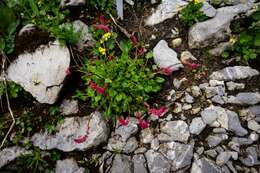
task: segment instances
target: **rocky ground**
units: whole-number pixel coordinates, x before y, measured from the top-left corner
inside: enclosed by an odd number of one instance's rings
[[[82,108],[76,100],[66,99],[61,102],[60,108],[66,117],[62,124],[58,125],[54,134],[49,134],[46,130],[42,130],[31,136],[29,140],[42,151],[58,150],[66,154],[72,152],[85,153],[96,148],[102,148],[95,155],[97,162],[95,172],[126,173],[160,173],[179,172],[203,173],[214,172],[235,173],[239,172],[254,173],[260,172],[260,145],[259,141],[260,127],[260,80],[259,71],[234,59],[225,62],[218,56],[226,49],[232,45],[227,41],[230,35],[230,24],[236,18],[250,14],[256,4],[252,1],[235,0],[223,2],[223,6],[217,9],[211,6],[212,0],[203,8],[203,12],[210,18],[206,21],[197,23],[188,30],[186,34],[172,21],[178,12],[180,6],[185,6],[188,2],[181,0],[162,0],[162,1],[144,21],[144,29],[150,32],[145,33],[149,46],[153,48],[154,62],[160,67],[171,67],[174,71],[166,83],[166,88],[158,96],[159,103],[166,106],[167,112],[161,117],[152,115],[148,118],[151,123],[149,128],[140,128],[138,119],[131,117],[127,125],[118,125],[114,129],[106,122],[100,112],[94,110],[91,114],[82,116]],[[65,71],[69,68],[71,59],[68,48],[62,48],[55,42],[50,42],[48,46],[43,46],[32,53],[19,55],[17,59],[11,63],[7,70],[7,79],[18,83],[40,103],[52,104],[58,100],[60,91],[65,84],[66,75]],[[17,146],[8,146],[0,151],[0,168],[7,172],[11,172],[12,165],[17,157],[33,151]],[[69,154],[62,159],[56,162],[55,173],[82,173],[89,169],[78,162],[78,157],[73,154]],[[83,41],[78,44],[79,48],[87,42],[91,44],[91,37],[86,26]],[[195,69],[185,62],[192,62],[201,65]],[[167,30],[162,26],[172,22]],[[167,32],[167,37],[163,34],[159,35],[160,32]],[[79,143],[75,139],[85,141]],[[85,25],[79,22],[75,24]]]

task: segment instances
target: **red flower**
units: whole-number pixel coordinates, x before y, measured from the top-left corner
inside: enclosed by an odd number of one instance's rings
[[[173,70],[173,69],[169,67],[164,67],[166,68],[160,68],[159,73],[163,74],[168,76],[172,74]]]
[[[89,87],[98,93],[98,94],[105,95],[105,88],[104,87],[100,87],[95,83],[91,81],[89,84]]]
[[[113,56],[109,55],[111,56],[108,56],[108,60],[111,61],[113,60]]]
[[[138,41],[137,37],[133,34],[132,34],[130,38],[134,46],[138,45],[139,42]]]
[[[142,117],[142,113],[139,111],[135,113],[137,114],[135,115],[137,119],[140,119]]]
[[[191,63],[185,63],[184,65],[191,69],[196,69],[201,66],[199,65],[201,64]]]
[[[79,144],[85,142],[87,139],[88,135],[85,135],[81,136],[79,138],[75,139],[74,140],[75,143]]]
[[[128,119],[124,119],[122,116],[118,118],[118,123],[122,126],[127,126],[129,122],[129,120]]]
[[[71,71],[69,66],[65,71],[66,76],[71,75]]]
[[[96,29],[106,31],[104,32],[109,32],[110,30],[109,26],[108,25],[100,24],[95,24],[93,25]]]
[[[150,126],[150,124],[145,120],[141,118],[138,119],[139,124],[138,124],[141,129],[149,128]]]
[[[153,115],[159,117],[165,116],[164,115],[168,110],[165,106],[161,106],[159,109],[153,108],[149,109],[148,112]]]

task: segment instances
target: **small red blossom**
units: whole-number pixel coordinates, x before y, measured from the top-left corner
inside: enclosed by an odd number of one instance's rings
[[[65,71],[66,76],[71,75],[71,70],[69,66]]]
[[[200,64],[192,63],[185,63],[184,65],[191,69],[196,69],[200,67],[201,65]]]
[[[89,87],[98,93],[98,94],[105,95],[105,87],[101,87],[99,86],[95,83],[91,81],[89,84]]]
[[[99,20],[100,24],[106,25],[104,24],[106,24],[106,20],[105,16],[101,15],[99,18]]]
[[[159,73],[169,76],[172,74],[173,70],[171,67],[166,67],[164,68],[160,68]]]
[[[159,117],[165,116],[164,115],[168,110],[165,106],[161,106],[159,109],[153,108],[149,109],[148,112],[153,115]]]
[[[146,108],[149,109],[150,107],[150,105],[146,102],[143,103]]]
[[[108,25],[100,24],[95,24],[93,25],[96,29],[106,31],[104,32],[109,32],[110,30],[109,26]]]
[[[139,42],[138,41],[137,37],[133,34],[132,34],[130,38],[134,46],[138,45]]]
[[[118,118],[118,123],[122,126],[127,126],[129,122],[129,119],[124,119],[122,116]]]
[[[85,135],[81,136],[79,138],[75,139],[74,138],[74,142],[78,144],[82,143],[86,141],[88,137],[88,135]]]
[[[141,118],[138,119],[139,124],[138,124],[141,129],[145,129],[150,127],[150,124],[145,120]]]

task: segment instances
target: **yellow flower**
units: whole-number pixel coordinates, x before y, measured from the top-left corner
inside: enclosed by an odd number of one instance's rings
[[[107,33],[102,36],[102,37],[100,42],[103,43],[109,39],[110,37],[111,39],[112,33],[110,32]]]
[[[194,0],[192,1],[196,4],[200,3],[204,3],[206,1],[204,0]]]
[[[106,49],[101,47],[99,47],[99,51],[102,55],[106,55]]]
[[[229,41],[231,44],[235,44],[237,40],[236,36],[231,36],[229,40]]]

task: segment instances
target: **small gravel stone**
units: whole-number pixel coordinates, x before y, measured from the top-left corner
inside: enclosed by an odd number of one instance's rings
[[[226,84],[229,91],[240,90],[245,88],[245,84],[241,83],[237,83],[230,81],[231,82],[227,82]]]
[[[188,110],[192,109],[192,105],[191,104],[187,104],[185,103],[182,108],[184,110]]]
[[[134,152],[134,154],[142,154],[146,152],[148,150],[144,147],[143,147],[136,149]]]
[[[199,135],[203,130],[206,126],[206,125],[202,119],[201,117],[196,117],[198,118],[194,118],[191,123],[189,129],[191,134]]]
[[[158,138],[154,138],[151,142],[151,148],[154,150],[158,150],[159,148],[160,142],[159,144],[159,139]]]
[[[247,92],[242,92],[244,93],[240,93],[235,96],[229,96],[227,102],[228,103],[242,105],[254,105],[260,102],[260,95],[259,93]]]
[[[142,143],[147,144],[152,142],[150,141],[152,141],[154,137],[151,129],[149,128],[145,128],[147,129],[143,129],[141,132],[140,137]]]
[[[199,87],[197,86],[192,86],[191,89],[192,95],[195,97],[199,97],[201,95],[201,91]]]
[[[211,149],[204,152],[204,153],[209,156],[213,158],[217,158],[215,157],[219,154],[215,151],[217,150]]]
[[[185,102],[188,103],[194,103],[194,98],[190,95],[187,93],[185,95]]]
[[[216,95],[223,96],[225,95],[225,88],[222,86],[217,86],[215,87],[206,87],[205,91],[206,95],[207,98],[211,98]]]
[[[208,146],[212,148],[213,147],[217,146],[218,145],[223,141],[228,139],[228,135],[224,134],[214,134],[216,135],[211,135],[206,138],[206,140],[208,144]]]
[[[164,157],[161,153],[151,150],[148,150],[145,154],[145,155],[147,162],[149,170],[150,173],[169,173],[170,171],[171,165],[167,159],[168,158]],[[123,172],[125,173],[124,169],[121,173]]]
[[[256,122],[257,121],[252,120],[248,121],[248,128],[258,133],[260,133],[260,125]]]
[[[85,172],[85,168],[82,168],[78,166],[77,162],[73,159],[64,159],[66,160],[61,160],[57,161],[56,167],[55,169],[55,173],[83,173]]]
[[[134,173],[148,173],[147,168],[146,162],[145,158],[143,154],[137,154],[139,155],[134,155],[132,159],[134,166]]]
[[[230,152],[222,152],[217,156],[216,160],[216,164],[220,166],[222,166],[228,162],[231,157],[231,156]]]
[[[194,115],[199,113],[201,109],[201,107],[195,107],[197,108],[192,108],[191,113],[192,114]]]
[[[224,86],[224,81],[212,80],[210,80],[209,83],[211,87],[222,86]]]
[[[173,111],[174,113],[178,113],[182,112],[182,104],[177,102],[176,101]]]
[[[74,114],[78,113],[79,109],[78,105],[78,101],[76,100],[69,100],[65,99],[65,101],[64,99],[60,107],[60,110],[63,115],[67,115]]]
[[[174,48],[179,47],[182,43],[182,38],[176,38],[172,40],[172,47]]]
[[[215,133],[221,133],[219,134],[224,133],[225,135],[226,131],[224,128],[214,128],[213,131]]]

